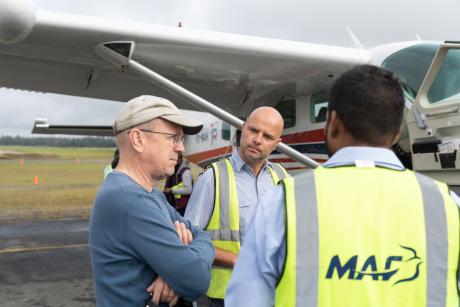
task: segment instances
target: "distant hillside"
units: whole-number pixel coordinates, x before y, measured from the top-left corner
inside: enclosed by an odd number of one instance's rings
[[[114,138],[110,137],[39,137],[3,136],[3,134],[0,138],[0,145],[11,146],[37,146],[60,147],[115,147],[115,143]]]

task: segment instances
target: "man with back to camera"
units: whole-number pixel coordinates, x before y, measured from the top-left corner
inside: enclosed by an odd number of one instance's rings
[[[269,107],[260,107],[252,112],[242,127],[240,142],[240,148],[234,151],[231,157],[213,164],[197,181],[186,209],[185,217],[191,220],[193,224],[206,231],[211,235],[216,251],[216,257],[212,271],[211,284],[207,294],[209,298],[209,306],[222,306],[226,288],[243,239],[246,227],[252,216],[259,197],[275,187],[276,183],[288,174],[279,164],[267,162],[267,158],[279,143],[284,123],[282,118],[276,109]]]
[[[403,116],[404,99],[400,85],[389,71],[369,65],[362,65],[344,73],[332,86],[325,134],[328,149],[333,155],[323,166],[286,180],[260,201],[230,282],[226,298],[226,307],[257,306],[399,306],[403,307],[438,306],[458,306],[459,216],[459,198],[448,190],[447,185],[406,169],[390,149],[398,139]]]
[[[186,117],[168,100],[153,96],[141,96],[133,99],[124,105],[118,114],[114,124],[114,130],[120,155],[118,164],[115,170],[109,174],[101,186],[94,203],[90,224],[90,249],[96,296],[97,306],[143,306],[144,302],[149,299],[149,292],[153,292],[153,301],[158,304],[160,300],[173,307],[179,297],[192,301],[207,291],[210,279],[210,269],[214,256],[214,251],[208,234],[191,225],[189,221],[184,220],[167,202],[162,192],[155,188],[159,181],[172,174],[178,158],[178,154],[184,151],[183,134],[196,134],[201,130],[202,125]]]

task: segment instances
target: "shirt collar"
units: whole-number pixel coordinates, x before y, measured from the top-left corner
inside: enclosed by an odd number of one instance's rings
[[[323,167],[333,167],[353,165],[364,164],[369,164],[381,167],[397,170],[406,170],[393,151],[380,147],[363,147],[351,146],[349,147],[345,147],[336,152],[328,161],[323,164]]]
[[[243,168],[246,164],[248,168],[252,170],[252,168],[244,162],[244,161],[241,157],[238,151],[239,150],[239,146],[238,148],[235,148],[232,153],[231,158],[233,161],[234,166],[236,170],[236,171],[240,172],[242,168]],[[263,165],[262,170],[268,165],[271,163],[267,160],[265,160],[264,167]]]

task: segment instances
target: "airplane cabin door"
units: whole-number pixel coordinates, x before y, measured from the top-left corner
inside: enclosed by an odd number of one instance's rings
[[[460,190],[460,42],[447,42],[441,44],[423,81],[410,111],[407,115],[407,124],[411,146],[413,166],[414,170],[422,172],[431,177],[445,182],[458,191]]]

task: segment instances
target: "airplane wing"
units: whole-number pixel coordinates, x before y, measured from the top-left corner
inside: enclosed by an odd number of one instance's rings
[[[94,50],[97,45],[105,42],[122,40],[135,41],[133,59],[178,83],[189,90],[238,116],[244,116],[246,112],[261,104],[272,105],[282,97],[291,97],[321,89],[327,89],[335,78],[342,72],[355,65],[369,62],[371,56],[367,50],[331,46],[187,29],[104,19],[43,11],[37,11],[30,33],[17,43],[0,43],[0,86],[33,91],[55,93],[120,101],[126,101],[143,93],[167,97],[176,103],[180,108],[195,109],[191,105],[136,75],[128,69],[120,72],[97,56]]]

